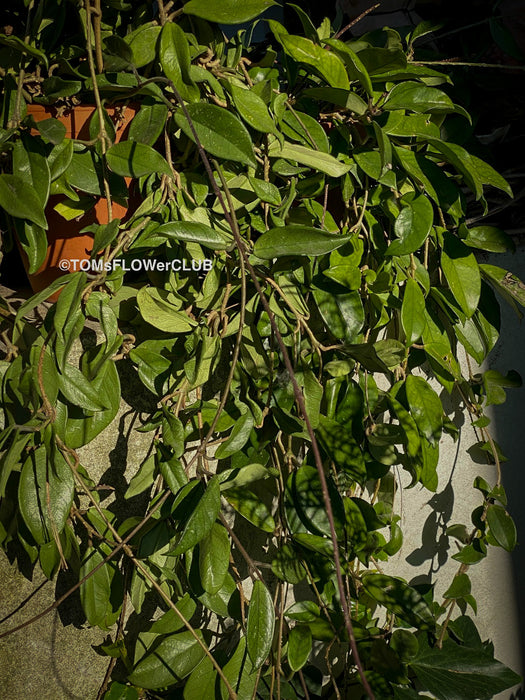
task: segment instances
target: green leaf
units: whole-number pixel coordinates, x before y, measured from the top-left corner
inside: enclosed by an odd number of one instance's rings
[[[351,166],[343,163],[330,154],[325,153],[297,144],[293,144],[286,141],[282,145],[276,140],[269,145],[268,153],[271,158],[280,158],[293,161],[324,173],[333,177],[340,177],[350,170]]]
[[[12,154],[13,162],[13,171],[27,183],[33,187],[39,198],[41,206],[45,207],[49,196],[50,188],[50,171],[45,152],[40,142],[33,137],[27,134],[22,134],[21,141],[17,142],[14,146]]]
[[[157,236],[163,236],[170,240],[189,242],[197,243],[213,250],[227,250],[231,245],[231,240],[228,240],[223,234],[207,225],[199,222],[191,221],[171,221],[158,227],[153,233]]]
[[[113,242],[119,233],[120,219],[114,219],[107,224],[100,224],[96,229],[94,237],[93,248],[91,254],[92,259],[94,259],[97,253],[104,249]]]
[[[15,220],[15,226],[20,244],[28,259],[29,267],[28,271],[31,275],[36,272],[44,262],[47,252],[48,245],[47,236],[45,230],[35,224],[28,221]]]
[[[252,492],[245,488],[235,487],[229,487],[223,495],[229,503],[234,507],[236,511],[250,522],[256,527],[266,532],[273,533],[276,527],[275,521],[265,504]]]
[[[216,694],[215,689],[216,685],[217,673],[213,664],[207,655],[195,668],[185,684],[183,694],[184,700],[202,700],[205,698],[215,698]]]
[[[496,253],[515,252],[515,245],[511,237],[506,234],[503,230],[493,226],[480,226],[469,229],[466,238],[463,239],[463,242],[470,247]]]
[[[139,687],[153,690],[159,688],[172,685],[189,675],[205,656],[205,652],[198,640],[203,642],[202,631],[196,630],[195,634],[198,638],[188,631],[175,634],[163,639],[158,646],[154,646],[139,662],[129,677],[129,681]]]
[[[185,333],[191,330],[195,323],[187,315],[182,312],[178,311],[176,306],[169,301],[167,293],[156,288],[142,287],[137,294],[137,300],[141,315],[145,320],[153,326],[167,333]]]
[[[309,627],[305,625],[297,625],[290,630],[288,638],[288,662],[291,669],[295,672],[299,671],[307,661],[312,649],[312,635]]]
[[[473,168],[474,168],[479,179],[484,185],[487,184],[503,191],[511,197],[513,197],[512,189],[508,183],[492,166],[475,156],[470,154],[469,158]]]
[[[455,576],[450,586],[443,595],[444,598],[451,599],[460,599],[471,593],[471,583],[469,577],[464,573],[460,573]]]
[[[19,488],[19,505],[22,516],[35,541],[39,544],[52,541],[54,531],[57,535],[62,531],[66,524],[73,500],[74,492],[74,482],[71,469],[59,451],[55,451],[52,457],[47,454],[46,449],[40,447],[29,454],[23,465],[20,477]],[[49,483],[49,505],[48,500],[47,483]]]
[[[13,34],[6,34],[2,33],[0,36],[0,44],[1,44],[17,51],[34,57],[41,63],[48,67],[48,58],[45,51],[40,50],[35,46],[29,43],[24,42],[23,40]]]
[[[136,68],[141,68],[152,62],[156,57],[156,48],[158,37],[161,31],[161,27],[148,23],[150,24],[141,25],[134,31],[124,37],[124,41],[130,46],[133,56],[133,63]]]
[[[342,470],[351,478],[359,483],[364,483],[366,476],[366,469],[362,452],[358,444],[341,424],[335,421],[332,421],[321,416],[320,423],[317,431],[321,444],[329,456],[335,463],[338,469]]]
[[[271,564],[272,571],[278,578],[292,584],[296,584],[303,580],[306,576],[306,571],[297,555],[296,550],[289,544],[284,544],[276,552]]]
[[[517,541],[517,534],[516,527],[513,520],[506,510],[502,506],[491,504],[487,508],[487,521],[491,533],[494,537],[499,545],[509,552],[515,548]]]
[[[157,620],[150,627],[149,631],[156,634],[169,634],[177,632],[185,626],[183,621],[174,609],[172,607]],[[196,611],[197,605],[194,599],[190,597],[189,593],[187,593],[175,603],[175,606],[185,620],[189,621]]]
[[[496,694],[520,682],[519,676],[494,658],[490,651],[484,649],[463,647],[446,640],[442,649],[420,645],[420,654],[410,663],[410,667],[415,672],[424,689],[430,691],[439,700],[489,700]]]
[[[223,669],[224,674],[236,693],[239,700],[251,700],[254,694],[254,690],[259,677],[249,660],[246,648],[246,637],[242,636],[235,651]],[[230,700],[231,696],[227,690],[223,682],[221,682],[221,696],[222,700]]]
[[[418,283],[413,278],[408,278],[405,284],[401,313],[401,321],[406,337],[407,346],[409,346],[420,338],[426,326],[426,321],[424,313],[425,307],[425,298]]]
[[[323,78],[329,86],[346,90],[350,87],[347,73],[343,62],[334,52],[324,49],[310,40],[304,37],[281,33],[276,36],[283,47],[286,54],[296,61],[307,65]]]
[[[321,87],[317,88],[308,88],[304,90],[304,94],[319,102],[328,102],[353,112],[361,116],[365,114],[368,108],[367,104],[361,97],[350,90],[345,90],[340,88],[330,87]]]
[[[111,550],[107,544],[101,543],[98,548],[90,547],[86,550],[79,576],[81,578],[89,574],[91,575],[80,585],[80,597],[83,609],[89,624],[104,629],[109,629],[117,619],[120,612],[120,607],[122,603],[122,591],[120,587],[120,576],[113,561],[102,564],[103,560]],[[101,564],[100,568],[94,571]]]
[[[261,201],[278,206],[281,202],[281,196],[278,188],[272,183],[256,178],[249,178],[249,181],[256,195]]]
[[[286,485],[286,516],[290,529],[295,535],[309,532],[315,535],[323,535],[329,539],[331,535],[331,531],[323,495],[323,491],[317,469],[307,464],[304,464],[291,474]],[[344,536],[345,516],[343,502],[334,484],[332,479],[328,478],[328,489],[333,511],[337,537]],[[328,547],[331,541],[327,538]],[[342,425],[338,427],[343,431]]]
[[[207,593],[214,594],[222,588],[228,569],[230,557],[230,543],[228,533],[224,527],[218,523],[214,523],[209,533],[203,538],[199,544],[199,569],[201,582],[204,589]]]
[[[430,609],[419,592],[401,579],[382,574],[370,573],[365,573],[362,579],[363,587],[366,593],[388,610],[419,629],[432,629],[435,625],[432,613]]]
[[[304,112],[295,110],[293,107],[285,112],[284,116],[280,122],[280,128],[284,136],[307,147],[326,153],[330,153],[330,147],[328,137],[323,127],[317,119]]]
[[[273,133],[276,129],[275,124],[268,111],[268,109],[263,99],[252,90],[248,89],[244,89],[232,83],[229,87],[231,92],[235,106],[240,115],[248,125],[258,131],[265,133]]]
[[[315,256],[326,254],[340,247],[350,239],[350,235],[343,235],[331,234],[320,229],[298,226],[285,226],[273,228],[267,231],[255,242],[254,253],[258,258],[269,259],[291,255],[298,256],[302,255]]]
[[[206,152],[219,158],[239,162],[252,167],[257,167],[251,139],[249,133],[239,119],[225,109],[215,105],[202,102],[190,104],[186,107],[191,122],[191,126],[182,110],[177,111],[175,115],[175,121],[178,127],[196,144],[196,136]]]
[[[419,82],[406,81],[398,84],[391,90],[383,107],[385,111],[398,110],[409,110],[420,113],[435,113],[452,112],[455,108],[453,103],[447,94],[436,88],[426,86]]]
[[[136,141],[153,147],[165,128],[168,115],[168,109],[165,104],[152,101],[149,104],[146,97],[141,105],[140,109],[130,124],[128,136],[129,140]]]
[[[359,81],[369,96],[372,96],[373,92],[372,82],[365,67],[357,54],[346,44],[342,40],[331,39],[324,42],[334,49],[336,53],[345,63],[350,79]]]
[[[109,689],[105,694],[103,700],[139,700],[139,697],[137,689],[130,686],[124,685],[113,680]]]
[[[254,585],[250,601],[247,622],[247,649],[255,669],[260,668],[270,652],[272,643],[275,623],[275,613],[272,599],[270,594],[263,582],[261,580],[257,580]]]
[[[154,482],[155,474],[155,455],[151,454],[148,458],[144,460],[136,474],[131,479],[127,489],[124,494],[124,499],[130,499],[148,489],[150,489]]]
[[[457,219],[461,218],[463,214],[463,209],[461,201],[461,192],[452,179],[448,177],[438,165],[422,155],[401,147],[394,146],[394,152],[403,167],[409,175],[432,199],[442,209]]]
[[[48,226],[41,201],[37,192],[33,186],[17,176],[8,174],[0,174],[0,206],[10,215],[16,218],[26,219],[47,230]]]
[[[482,196],[483,192],[482,187],[483,183],[472,160],[471,156],[465,149],[458,145],[450,142],[445,142],[436,138],[427,137],[428,142],[442,154],[448,162],[452,164],[463,177],[468,186],[472,189],[476,196],[477,201]]]
[[[525,284],[515,275],[497,266],[486,264],[479,264],[480,270],[484,278],[494,285],[499,293],[516,308],[514,302],[518,302],[521,306],[525,306]]]
[[[474,255],[464,243],[453,234],[449,232],[444,232],[444,245],[441,258],[442,269],[451,291],[467,318],[471,317],[477,309],[479,303],[481,291],[481,276],[478,264]]]
[[[394,225],[394,231],[398,239],[391,242],[384,255],[394,255],[398,256],[412,253],[419,249],[425,241],[431,230],[433,222],[433,206],[425,195],[418,195],[408,202],[408,205],[403,208],[397,218]]]
[[[250,411],[246,409],[234,426],[230,435],[227,440],[218,447],[215,453],[215,459],[224,459],[240,451],[244,446],[248,440],[255,421]]]
[[[194,509],[187,520],[175,547],[171,550],[170,554],[175,555],[181,554],[191,549],[205,537],[211,530],[220,510],[220,484],[217,477],[212,477]]]
[[[102,401],[99,391],[95,388],[78,368],[65,361],[59,376],[59,382],[60,390],[68,401],[75,405],[88,411],[102,411],[109,408],[107,400]]]
[[[276,4],[273,0],[245,0],[241,3],[236,0],[222,0],[219,4],[214,0],[191,0],[184,5],[184,13],[196,16],[209,21],[224,24],[240,24],[254,19],[263,13],[270,7]]]
[[[443,408],[440,399],[425,379],[410,374],[406,379],[405,383],[406,395],[410,411],[422,435],[424,435],[431,444],[437,443],[441,435],[443,416]]]
[[[185,101],[196,102],[200,96],[200,91],[191,78],[190,73],[191,60],[189,43],[186,34],[179,24],[172,22],[167,22],[161,30],[159,52],[161,65],[165,75],[172,83]]]
[[[108,150],[106,156],[109,167],[115,173],[124,177],[136,178],[154,173],[163,174],[171,176],[172,174],[168,164],[162,155],[146,144],[128,140],[115,144]]]

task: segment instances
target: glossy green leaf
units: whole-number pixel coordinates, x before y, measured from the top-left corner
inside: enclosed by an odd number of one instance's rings
[[[445,232],[444,237],[444,246],[441,258],[442,269],[452,293],[468,319],[472,316],[478,307],[481,291],[481,276],[478,264],[474,255],[463,242],[451,233]]]
[[[93,386],[82,372],[76,367],[66,361],[59,376],[59,383],[60,389],[68,401],[75,405],[88,411],[102,411],[109,408],[109,401],[105,398],[100,396],[100,392]]]
[[[204,538],[210,531],[218,515],[220,508],[220,485],[217,477],[212,477],[194,509],[189,516],[185,523],[184,528],[175,546],[170,552],[174,555],[181,554],[192,548]]]
[[[292,255],[296,256],[303,255],[314,256],[323,255],[340,247],[349,240],[350,236],[331,234],[320,229],[297,226],[284,226],[268,230],[255,242],[254,253],[258,258],[267,259]]]
[[[228,533],[224,527],[218,523],[214,523],[210,531],[199,543],[199,569],[201,582],[204,589],[211,594],[216,593],[222,586],[228,570],[230,557],[230,543]]]
[[[161,225],[155,231],[155,235],[165,237],[170,240],[189,242],[197,243],[213,250],[224,250],[230,247],[232,243],[223,234],[207,225],[196,221],[172,221]]]
[[[276,140],[270,144],[268,152],[270,157],[275,158],[281,158],[299,163],[315,170],[317,170],[333,177],[340,177],[350,170],[350,166],[343,163],[330,154],[321,152],[298,144],[293,144],[285,141],[283,145]]]
[[[163,174],[171,176],[172,174],[168,164],[164,157],[150,146],[135,141],[127,140],[115,144],[109,149],[106,155],[107,161],[110,168],[115,173],[124,177],[136,178],[154,173]]]
[[[141,287],[137,295],[137,301],[142,317],[153,326],[163,331],[170,333],[184,333],[190,331],[195,324],[187,315],[180,311],[170,301],[166,294],[156,288]]]
[[[214,456],[218,459],[224,459],[234,454],[243,448],[249,438],[254,422],[252,414],[247,409],[235,424],[228,439],[217,448]]]
[[[197,604],[193,598],[187,593],[174,604],[180,614],[180,616],[172,607],[153,623],[149,631],[158,634],[171,634],[185,627],[182,617],[187,621],[191,619],[197,608]]]
[[[152,23],[141,25],[135,30],[123,38],[125,42],[129,45],[132,51],[133,59],[133,63],[136,68],[141,68],[152,62],[156,57],[156,49],[157,41],[161,31],[161,27]]]
[[[513,520],[506,510],[502,506],[491,504],[487,506],[487,521],[491,533],[501,547],[510,552],[515,548],[517,541],[517,534],[516,527]]]
[[[426,86],[418,82],[406,81],[397,85],[391,90],[383,107],[385,111],[396,110],[410,110],[416,112],[425,112],[435,113],[450,112],[454,111],[454,105],[451,99],[443,92],[436,88]]]
[[[30,221],[44,229],[48,228],[47,222],[39,195],[33,186],[17,175],[0,174],[0,206],[10,215],[16,218],[26,219]]]
[[[263,13],[267,9],[276,4],[273,0],[244,0],[241,5],[235,0],[224,0],[220,4],[212,0],[191,0],[184,5],[184,13],[196,16],[212,22],[224,24],[240,24],[254,19]]]
[[[165,104],[152,101],[149,103],[146,98],[141,105],[140,109],[130,124],[128,136],[129,140],[133,140],[153,147],[166,126],[166,122],[168,115],[168,109]]]
[[[430,609],[419,592],[401,579],[382,574],[366,573],[362,579],[364,591],[381,605],[419,629],[430,629],[434,627],[434,619]]]
[[[424,313],[425,307],[425,298],[418,283],[410,277],[405,284],[401,313],[401,321],[406,337],[407,345],[410,345],[418,340],[421,336],[426,325],[426,321]]]
[[[443,416],[443,408],[440,399],[426,380],[421,377],[413,375],[409,375],[406,379],[405,386],[407,399],[411,413],[422,435],[424,435],[431,444],[435,444],[439,439],[441,435]]]
[[[310,40],[304,37],[287,34],[278,34],[277,38],[283,46],[284,52],[294,60],[309,66],[326,81],[329,86],[349,90],[349,82],[344,63],[335,53],[327,50],[315,44]]]
[[[103,562],[110,550],[108,545],[103,543],[96,547],[89,547],[86,551],[79,574],[80,579],[89,574],[91,575],[80,585],[80,597],[83,609],[89,624],[104,629],[109,629],[115,622],[119,616],[122,603],[122,591],[120,585],[120,576],[113,561]]]
[[[191,78],[190,73],[191,58],[188,39],[183,29],[176,22],[167,22],[163,27],[160,35],[159,50],[160,61],[165,75],[173,84],[184,100],[191,102],[197,101],[200,96],[200,91]]]
[[[176,124],[190,139],[196,143],[198,139],[205,151],[216,157],[241,163],[253,167],[257,166],[249,133],[239,119],[225,109],[206,103],[202,102],[188,105],[187,110],[191,122],[191,126],[181,109],[175,115]]]
[[[370,77],[366,69],[359,57],[347,44],[340,40],[336,39],[326,40],[326,44],[333,48],[344,62],[346,66],[350,80],[355,81],[359,81],[367,93],[372,97],[373,89]]]
[[[463,210],[461,200],[461,191],[451,178],[447,177],[442,169],[431,160],[422,155],[401,147],[394,146],[395,155],[409,175],[429,196],[432,200],[446,212],[458,219],[462,216]]]
[[[53,533],[57,534],[63,530],[71,509],[74,493],[74,482],[71,469],[57,448],[52,456],[48,456],[45,448],[41,447],[29,454],[23,465],[20,477],[19,488],[19,501],[21,514],[35,541],[40,545],[53,540]],[[49,504],[48,502],[47,483],[49,483]]]
[[[367,103],[358,95],[350,90],[346,90],[341,88],[329,87],[321,87],[317,88],[309,88],[305,89],[305,95],[320,102],[327,102],[338,106],[360,115],[364,115],[368,108]]]
[[[171,635],[162,640],[158,646],[154,646],[139,662],[129,677],[129,681],[141,688],[154,689],[165,687],[173,684],[189,675],[206,654],[199,640],[204,644],[201,630],[196,630],[195,635],[187,631]]]
[[[4,45],[21,53],[29,55],[37,59],[41,63],[48,67],[48,57],[45,52],[36,47],[33,43],[27,43],[14,34],[9,33],[0,33],[0,44]],[[3,27],[7,32],[8,27]],[[12,33],[13,27],[9,27]]]
[[[306,571],[297,555],[296,549],[290,544],[284,544],[276,552],[271,564],[272,571],[281,580],[292,584],[296,584],[303,580],[306,576]]]
[[[288,637],[288,663],[293,671],[299,671],[307,662],[312,649],[312,635],[309,627],[305,625],[297,625],[290,630]]]
[[[242,118],[248,125],[258,131],[265,133],[271,133],[275,131],[275,125],[268,111],[266,104],[259,95],[252,90],[241,88],[234,84],[230,84],[230,89],[235,107]]]
[[[520,679],[518,675],[493,658],[490,649],[462,647],[450,641],[446,641],[442,649],[423,646],[417,656],[410,665],[425,689],[429,691],[439,700],[489,700],[496,694],[518,683]]]
[[[422,246],[430,232],[433,222],[433,206],[425,195],[418,195],[402,209],[395,222],[394,231],[397,238],[392,241],[385,252],[385,255],[405,255],[414,252]]]
[[[249,178],[249,181],[256,195],[261,201],[278,206],[281,202],[281,196],[278,188],[272,183],[256,178]]]
[[[268,533],[274,533],[276,526],[275,521],[267,507],[253,492],[245,488],[235,487],[231,487],[223,493],[227,501],[234,507],[236,511],[250,522],[256,527]]]
[[[248,652],[255,669],[260,668],[266,659],[270,651],[272,643],[275,623],[275,613],[272,598],[267,588],[261,580],[257,580],[254,584],[249,606],[246,631]]]
[[[290,529],[295,535],[309,533],[316,535],[323,535],[327,538],[331,537],[331,531],[323,496],[323,492],[317,469],[304,463],[300,468],[291,474],[286,485],[286,516]],[[345,513],[342,499],[331,479],[328,479],[328,488],[333,510],[335,526],[338,537],[343,536],[345,524]],[[339,435],[341,435],[343,428],[339,426],[340,431]],[[325,541],[330,544],[330,539]]]
[[[471,583],[469,577],[464,573],[458,573],[453,579],[451,584],[447,590],[443,595],[444,598],[451,599],[460,599],[471,593]]]
[[[254,669],[247,650],[246,638],[244,635],[239,641],[238,645],[226,664],[223,669],[224,674],[235,691],[239,700],[250,700],[253,696],[255,687],[258,680],[258,674]],[[231,695],[222,681],[220,687],[222,700],[230,700]]]
[[[511,237],[506,234],[503,230],[493,226],[479,226],[468,229],[467,235],[462,241],[470,247],[496,253],[515,252],[515,245]]]

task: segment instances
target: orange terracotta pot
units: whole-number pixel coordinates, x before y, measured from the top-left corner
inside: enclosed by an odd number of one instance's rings
[[[77,220],[67,221],[53,208],[66,197],[60,195],[50,197],[45,212],[49,227],[47,232],[48,246],[46,257],[41,267],[33,274],[27,274],[34,293],[40,291],[66,272],[59,268],[60,260],[85,260],[89,258],[93,245],[93,235],[79,232],[84,228],[95,223],[102,224],[108,223],[107,202],[102,196],[89,211]],[[54,107],[30,105],[27,112],[38,122],[55,116],[66,128],[66,137],[89,140],[89,122],[95,111],[95,106],[78,106],[59,115]],[[115,125],[117,142],[126,136],[129,125],[137,110],[133,107],[119,108],[110,107],[105,110]],[[125,219],[130,209],[113,201],[112,205],[113,217]],[[131,200],[131,180],[126,177],[126,182]],[[21,251],[24,264],[28,270],[26,255]],[[56,301],[58,294],[49,297],[49,301]]]

